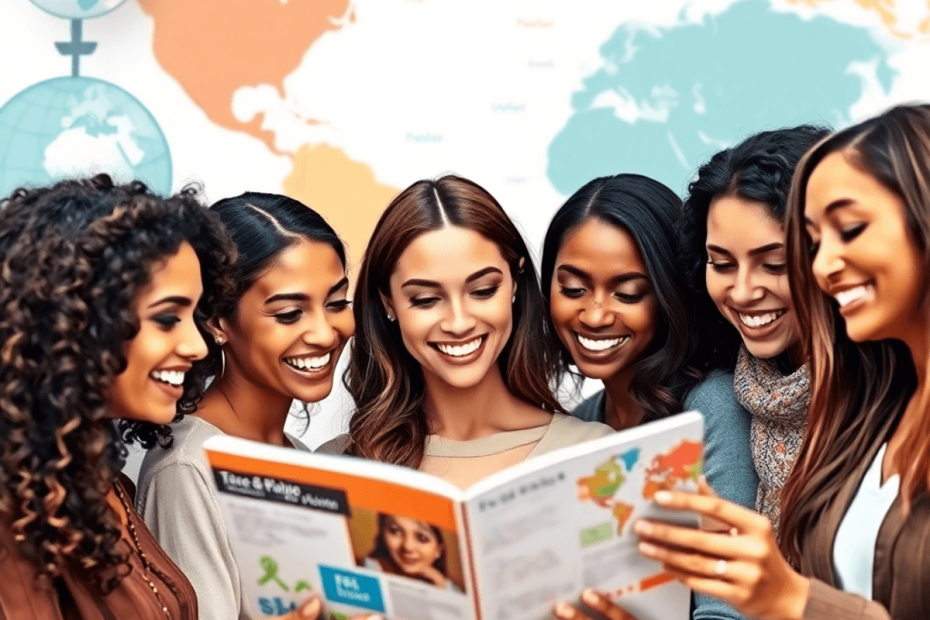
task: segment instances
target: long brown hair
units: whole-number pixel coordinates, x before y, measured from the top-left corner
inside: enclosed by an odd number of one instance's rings
[[[419,235],[451,225],[475,231],[496,244],[507,263],[517,287],[516,300],[513,306],[513,331],[498,360],[505,385],[517,397],[551,412],[564,412],[553,394],[558,354],[545,332],[545,306],[531,256],[520,233],[495,199],[480,186],[464,178],[449,175],[436,180],[423,180],[413,184],[397,196],[386,209],[375,228],[362,261],[355,297],[356,334],[351,346],[350,362],[343,381],[355,401],[356,411],[350,420],[347,453],[415,468],[420,466],[429,429],[422,409],[425,387],[421,366],[405,348],[398,326],[387,319],[380,294],[389,295],[388,281],[402,253]]]
[[[792,185],[787,218],[787,244],[794,301],[798,315],[809,319],[801,322],[802,336],[810,362],[812,390],[808,428],[798,459],[784,489],[782,501],[783,527],[781,544],[786,556],[798,561],[802,537],[819,518],[876,441],[887,440],[895,430],[916,387],[917,378],[910,350],[901,342],[892,340],[858,343],[850,341],[835,302],[819,289],[811,271],[811,241],[806,232],[804,217],[806,187],[813,170],[827,155],[841,151],[856,165],[899,196],[904,203],[909,232],[923,259],[923,273],[930,277],[930,105],[907,105],[896,107],[879,116],[831,135],[813,148],[800,163]],[[901,492],[906,511],[916,496],[930,489],[930,411],[925,411],[922,422],[911,428],[895,458],[895,466],[902,476]],[[927,284],[922,299],[927,300]]]

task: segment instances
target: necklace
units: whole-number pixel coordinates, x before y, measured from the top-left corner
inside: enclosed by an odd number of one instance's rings
[[[170,612],[161,595],[156,585],[150,577],[150,573],[155,575],[161,579],[169,588],[173,593],[177,594],[175,585],[171,579],[165,574],[150,564],[140,544],[131,514],[131,510],[125,497],[120,484],[117,482],[113,484],[118,498],[126,513],[127,519],[127,527],[136,551],[141,561],[143,571],[142,576],[152,591],[156,599],[157,603],[161,606],[166,618],[170,620],[171,616]]]

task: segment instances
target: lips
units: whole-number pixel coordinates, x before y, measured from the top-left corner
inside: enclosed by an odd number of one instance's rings
[[[788,310],[782,309],[764,312],[757,312],[750,314],[746,314],[738,311],[736,312],[741,322],[746,326],[752,328],[757,328],[764,327],[772,323],[786,314]]]
[[[284,358],[285,364],[302,375],[311,375],[319,373],[329,367],[333,351],[329,351],[321,355],[311,355],[293,356]]]
[[[836,292],[834,296],[842,310],[857,302],[863,300],[874,291],[874,285],[870,282],[840,291]]]
[[[432,347],[447,356],[455,358],[463,358],[475,352],[480,348],[487,336],[487,334],[459,343],[441,343],[437,342],[429,343]]]
[[[621,346],[630,340],[628,335],[612,337],[598,337],[594,338],[582,336],[580,333],[575,333],[576,339],[583,349],[593,353],[598,353],[612,349]]]
[[[171,370],[154,370],[150,375],[153,379],[159,382],[164,383],[173,387],[179,387],[183,385],[185,375],[185,371]]]

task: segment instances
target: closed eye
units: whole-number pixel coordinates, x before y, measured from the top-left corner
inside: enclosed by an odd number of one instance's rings
[[[283,313],[278,313],[273,316],[277,322],[284,324],[290,324],[294,323],[299,319],[303,312],[300,308],[292,311]]]
[[[564,296],[570,298],[578,298],[582,296],[586,293],[586,290],[582,288],[575,288],[563,286],[560,286],[560,293]]]
[[[863,223],[864,224],[858,224],[842,230],[841,233],[841,239],[845,242],[851,241],[857,237],[863,232],[867,225]]]
[[[476,290],[471,295],[479,299],[488,299],[494,296],[499,289],[501,285],[497,285]]]

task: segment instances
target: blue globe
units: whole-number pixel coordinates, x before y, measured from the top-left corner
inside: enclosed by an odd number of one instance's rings
[[[127,0],[30,0],[38,7],[56,16],[71,19],[82,19],[98,17],[113,10]]]
[[[17,94],[0,109],[0,196],[7,196],[17,187],[46,185],[66,177],[87,176],[103,172],[110,174],[118,182],[141,180],[157,193],[166,194],[171,192],[172,168],[168,144],[155,119],[132,95],[110,83],[86,77],[61,77],[38,83]]]

